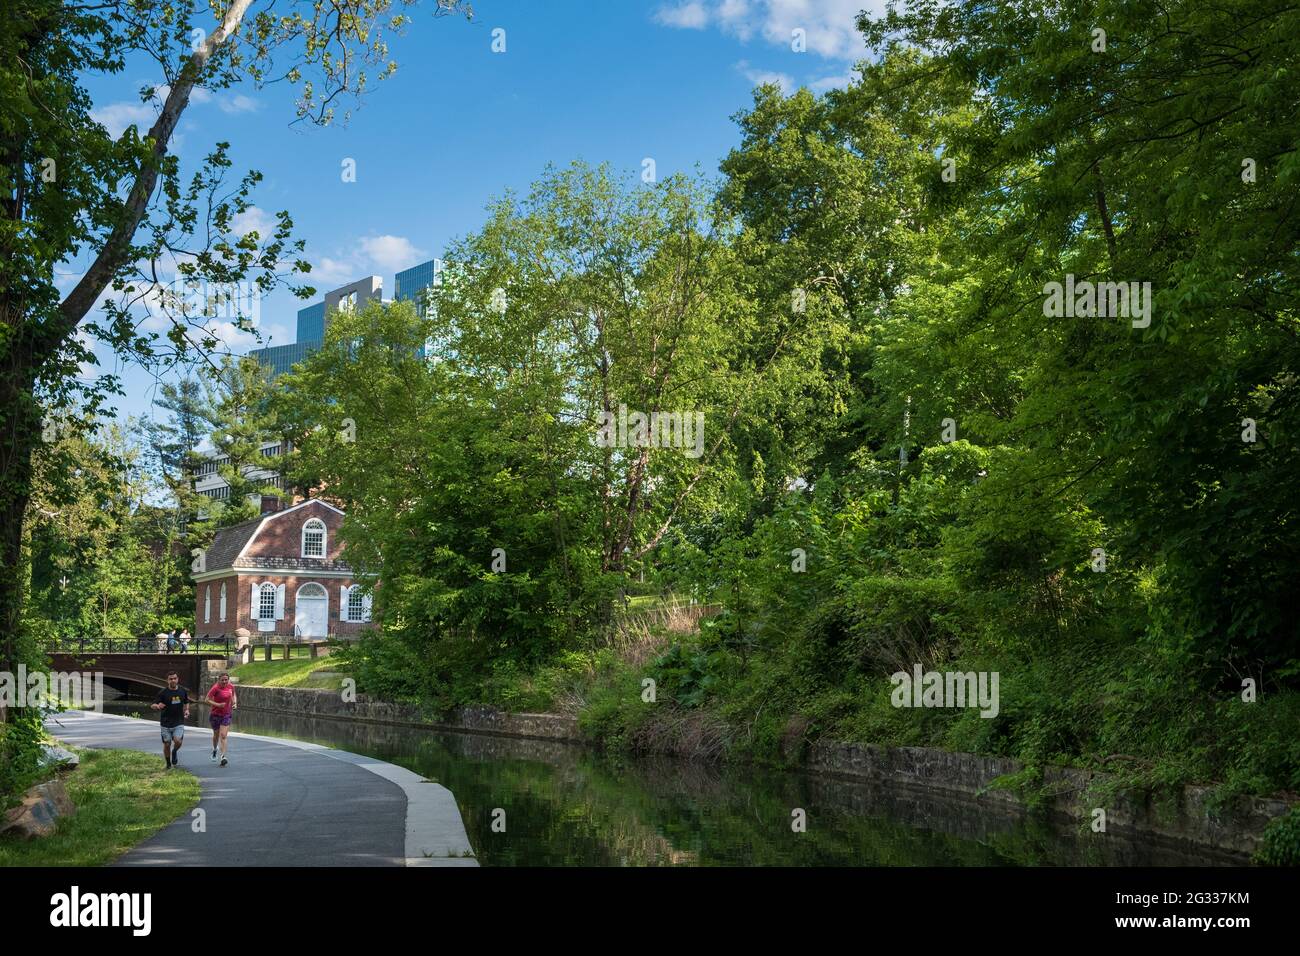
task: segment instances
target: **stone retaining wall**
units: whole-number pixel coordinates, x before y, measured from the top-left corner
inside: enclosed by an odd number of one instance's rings
[[[238,685],[239,706],[271,712],[373,723],[377,723],[561,741],[580,741],[576,718],[557,715],[504,713],[488,707],[464,708],[449,722],[425,711],[418,706],[374,700],[359,694],[356,703],[346,703],[339,691],[293,688],[273,688],[245,685]],[[210,681],[201,686],[205,694]]]
[[[1164,800],[1132,793],[1109,794],[1107,785],[1114,781],[1107,773],[1052,766],[1045,770],[1046,807],[1050,812],[1091,823],[1097,809],[1104,809],[1107,831],[1129,832],[1245,854],[1254,853],[1263,830],[1272,819],[1287,812],[1290,806],[1285,800],[1254,797],[1238,799],[1232,806],[1215,812],[1211,807],[1212,787],[1189,785]],[[1011,790],[988,789],[996,778],[1021,771],[1024,765],[1015,760],[924,748],[903,747],[895,748],[824,741],[811,746],[806,769],[826,774],[963,794],[983,801],[1020,806],[1023,800]]]
[[[1107,774],[1066,768],[1048,768],[1044,779],[1051,797],[1045,803],[1051,813],[1091,823],[1096,808],[1105,809],[1107,830],[1202,846],[1239,855],[1254,853],[1263,830],[1273,818],[1288,812],[1289,804],[1281,799],[1240,798],[1231,809],[1214,813],[1210,806],[1211,787],[1187,786],[1173,798],[1159,800],[1143,795],[1106,795]],[[1022,771],[1020,761],[926,748],[890,747],[823,741],[811,746],[805,769],[833,777],[869,780],[932,791],[960,794],[1002,810],[1023,807],[1023,800],[1012,790],[988,789],[996,778]],[[583,742],[574,716],[505,713],[489,707],[463,708],[448,721],[415,706],[372,700],[363,695],[354,703],[345,703],[339,691],[239,686],[240,706],[276,713],[563,742]],[[202,692],[210,685],[210,677],[205,677]]]

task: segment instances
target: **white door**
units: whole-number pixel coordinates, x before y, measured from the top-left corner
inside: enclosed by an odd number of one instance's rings
[[[326,637],[328,628],[328,599],[324,588],[318,584],[310,583],[303,586],[297,594],[296,613],[296,624],[298,636],[305,637]]]

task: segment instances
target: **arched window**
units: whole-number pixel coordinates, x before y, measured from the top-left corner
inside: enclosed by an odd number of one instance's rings
[[[353,623],[368,623],[371,619],[371,608],[372,600],[371,596],[363,593],[363,588],[359,585],[348,586],[343,584],[340,589],[340,612],[342,620]]]
[[[211,589],[209,584],[205,588],[204,611],[204,623],[210,622],[211,612]]]
[[[297,599],[323,599],[327,597],[327,593],[322,585],[313,582],[309,582],[300,587],[297,593]]]
[[[303,526],[302,533],[302,557],[324,558],[326,554],[326,528],[324,522],[316,518],[308,520]]]
[[[226,583],[222,582],[219,592],[219,622],[225,622],[227,613],[227,594]]]
[[[274,621],[276,617],[276,585],[269,583],[263,583],[260,588],[259,593],[258,620],[263,621]]]

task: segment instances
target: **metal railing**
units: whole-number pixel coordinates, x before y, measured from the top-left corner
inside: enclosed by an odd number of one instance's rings
[[[237,642],[233,636],[221,635],[217,637],[205,636],[191,639],[185,645],[155,636],[130,638],[114,637],[75,637],[54,639],[46,642],[44,648],[47,653],[88,654],[93,653],[116,654],[167,654],[222,653],[228,655],[235,653]]]

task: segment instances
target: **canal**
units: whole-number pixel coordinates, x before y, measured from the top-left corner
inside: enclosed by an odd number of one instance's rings
[[[1010,866],[1035,865],[1177,866],[1245,863],[1237,857],[1115,834],[1095,834],[1074,822],[994,809],[964,798],[823,776],[751,767],[719,767],[675,758],[615,757],[570,744],[283,715],[240,708],[233,730],[312,742],[379,758],[412,770],[449,788],[456,798],[471,842],[483,866],[713,866]],[[106,703],[106,711],[157,719],[143,702]],[[187,739],[189,760],[206,759],[206,726]],[[806,831],[793,832],[793,811],[804,810]],[[238,753],[238,739],[231,739],[232,757]],[[504,816],[504,833],[492,824]]]

